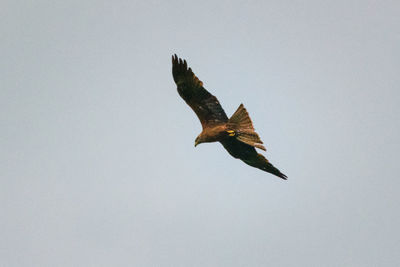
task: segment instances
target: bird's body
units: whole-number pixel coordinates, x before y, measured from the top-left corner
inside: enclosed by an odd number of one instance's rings
[[[178,92],[185,101],[194,111],[200,120],[203,129],[195,141],[195,146],[201,143],[210,142],[220,142],[229,153],[235,158],[240,159],[247,164],[273,174],[283,179],[288,178],[276,168],[262,155],[258,153],[255,148],[266,150],[261,140],[255,131],[251,120],[247,112],[242,103],[232,116],[228,118],[216,97],[203,88],[203,84],[194,74],[191,69],[187,67],[187,62],[174,55],[172,58],[172,71],[174,80],[177,85]]]

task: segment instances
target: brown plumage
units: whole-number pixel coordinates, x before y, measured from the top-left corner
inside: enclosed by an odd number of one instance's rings
[[[276,168],[262,155],[256,152],[255,147],[266,151],[260,138],[255,131],[249,115],[242,103],[229,120],[216,97],[211,94],[203,87],[203,83],[195,76],[191,68],[188,68],[186,61],[181,59],[174,55],[172,58],[172,72],[174,80],[177,85],[178,92],[185,101],[194,111],[200,120],[203,129],[195,141],[195,146],[201,143],[208,142],[220,142],[229,153],[234,157],[240,159],[249,165],[273,174],[283,179],[288,178]]]

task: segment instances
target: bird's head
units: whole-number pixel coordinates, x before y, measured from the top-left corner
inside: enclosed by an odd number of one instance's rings
[[[194,145],[195,147],[199,144],[204,142],[200,134],[198,137],[197,135],[197,138],[195,140],[195,144]]]

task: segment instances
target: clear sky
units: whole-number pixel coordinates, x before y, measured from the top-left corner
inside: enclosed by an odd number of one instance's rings
[[[87,1],[6,1],[0,2],[0,213],[0,266],[400,266],[400,198],[399,189],[400,111],[400,1],[394,1]],[[231,157],[220,144],[202,144],[194,149],[194,140],[202,129],[197,117],[178,95],[171,73],[171,56],[174,52],[185,59],[210,92],[217,96],[229,117],[242,102],[249,112],[256,129],[267,148],[266,157],[290,178],[286,181],[247,165]]]

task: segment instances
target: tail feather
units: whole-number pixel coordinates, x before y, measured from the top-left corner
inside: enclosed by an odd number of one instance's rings
[[[240,105],[233,115],[230,118],[228,123],[238,126],[242,129],[245,130],[249,130],[254,131],[254,128],[252,122],[248,113],[243,104],[240,104]]]
[[[266,148],[262,145],[263,143],[260,138],[258,134],[256,133],[249,115],[247,111],[241,103],[236,111],[231,117],[228,122],[228,128],[229,128],[235,131],[236,138],[240,141],[247,144],[258,148],[266,151]]]

